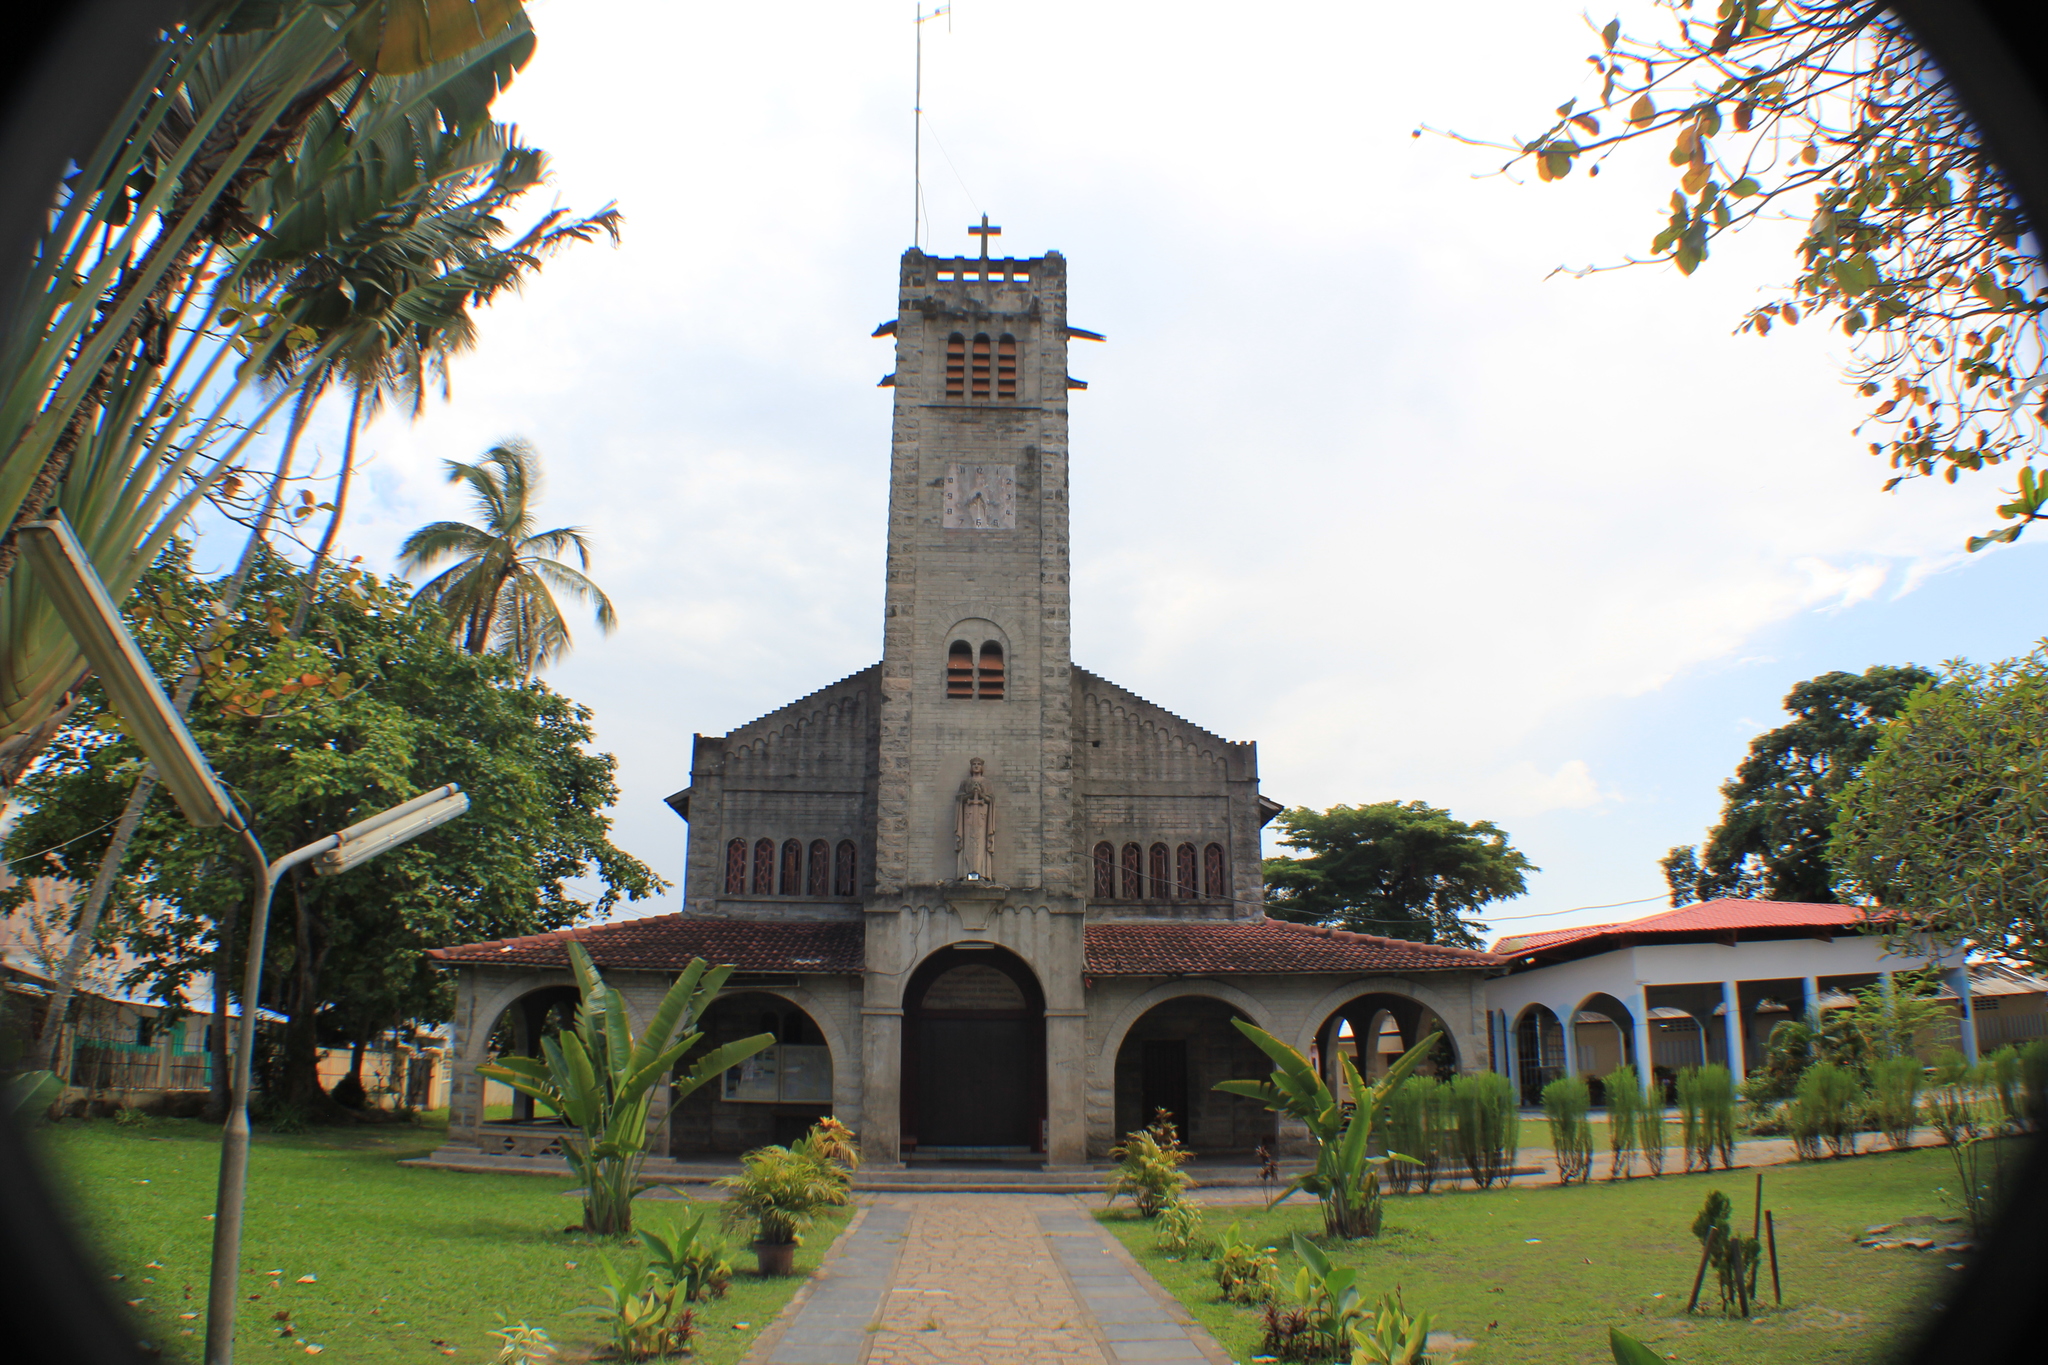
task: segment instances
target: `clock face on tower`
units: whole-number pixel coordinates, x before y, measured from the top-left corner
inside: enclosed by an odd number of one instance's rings
[[[1016,525],[1016,480],[1014,464],[954,464],[949,465],[943,487],[942,528],[977,530],[1014,529]]]

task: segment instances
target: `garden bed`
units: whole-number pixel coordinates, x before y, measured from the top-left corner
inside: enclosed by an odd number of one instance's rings
[[[487,1334],[503,1322],[523,1320],[546,1329],[573,1361],[593,1353],[604,1335],[600,1320],[575,1311],[600,1299],[604,1255],[619,1263],[638,1252],[562,1229],[581,1218],[568,1178],[444,1173],[397,1165],[440,1144],[446,1132],[427,1127],[379,1126],[283,1136],[258,1133],[252,1153],[238,1349],[248,1359],[319,1349],[352,1362],[489,1361],[499,1344]],[[50,1165],[104,1259],[120,1300],[133,1301],[142,1334],[174,1362],[199,1361],[218,1154],[218,1127],[194,1121],[156,1120],[135,1127],[104,1121],[62,1123],[41,1132]],[[833,1210],[801,1248],[795,1277],[757,1280],[743,1230],[725,1233],[736,1276],[729,1297],[698,1306],[697,1360],[709,1365],[736,1363],[819,1262],[853,1211]],[[662,1228],[694,1215],[695,1201],[642,1199],[635,1208],[639,1221]]]
[[[1700,1252],[1689,1225],[1711,1189],[1731,1196],[1741,1231],[1747,1233],[1756,1171],[1741,1170],[1559,1188],[1549,1185],[1389,1198],[1384,1235],[1335,1247],[1339,1260],[1357,1266],[1369,1302],[1398,1285],[1411,1312],[1430,1312],[1437,1330],[1472,1344],[1440,1357],[1464,1365],[1607,1365],[1607,1327],[1619,1326],[1682,1364],[1872,1361],[1957,1274],[1958,1253],[1867,1249],[1856,1242],[1869,1226],[1949,1212],[1936,1190],[1956,1180],[1947,1151],[1922,1150],[1766,1169],[1765,1206],[1775,1211],[1785,1302],[1773,1308],[1765,1269],[1761,1307],[1750,1321],[1730,1320],[1711,1310],[1689,1318],[1683,1312]],[[1118,1206],[1098,1216],[1241,1364],[1261,1352],[1260,1313],[1219,1302],[1208,1261],[1170,1258],[1155,1250],[1153,1228]],[[1240,1219],[1254,1244],[1278,1246],[1282,1283],[1291,1283],[1299,1263],[1287,1249],[1292,1232],[1321,1235],[1315,1201],[1298,1194],[1277,1210],[1217,1206],[1206,1211],[1209,1236]],[[1712,1276],[1702,1304],[1715,1308]]]

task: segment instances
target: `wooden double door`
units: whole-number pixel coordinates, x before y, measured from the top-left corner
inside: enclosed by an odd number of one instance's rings
[[[1004,949],[948,949],[933,955],[914,977],[906,996],[902,1091],[904,1148],[1043,1150],[1045,1107],[1045,1035],[1042,996],[1030,969]]]

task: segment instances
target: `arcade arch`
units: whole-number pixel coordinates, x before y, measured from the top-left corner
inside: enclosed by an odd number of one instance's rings
[[[1213,1085],[1223,1080],[1260,1078],[1270,1071],[1270,1062],[1231,1022],[1239,1018],[1254,1023],[1245,1010],[1220,997],[1192,990],[1154,1003],[1124,1029],[1113,1060],[1115,1131],[1118,1137],[1150,1124],[1160,1108],[1169,1111],[1185,1145],[1204,1154],[1248,1151],[1276,1138],[1275,1116],[1255,1101],[1216,1092]]]
[[[1437,1047],[1416,1069],[1421,1073],[1448,1077],[1458,1072],[1460,1060],[1451,1029],[1431,1006],[1411,996],[1386,990],[1363,991],[1326,1014],[1314,1037],[1327,1082],[1334,1086],[1342,1073],[1335,1060],[1340,1052],[1348,1054],[1368,1083],[1385,1073],[1394,1060],[1432,1033],[1441,1035]]]
[[[685,1097],[669,1114],[669,1155],[683,1157],[741,1152],[772,1143],[784,1145],[802,1136],[818,1119],[832,1115],[838,1042],[800,1003],[779,992],[742,987],[720,995],[698,1025],[705,1036],[692,1055],[763,1032],[775,1036],[776,1045],[730,1069],[722,1078]]]
[[[904,991],[901,1072],[901,1145],[905,1154],[998,1155],[1045,1150],[1046,1090],[1045,1005],[1041,983],[1021,957],[997,944],[950,944],[932,953],[912,974]]]
[[[488,1045],[478,1063],[507,1056],[540,1057],[542,1037],[572,1028],[580,994],[575,985],[553,984],[536,988],[505,1002],[487,1035]],[[559,1117],[537,1112],[534,1099],[498,1082],[486,1082],[480,1116],[496,1105],[510,1103],[509,1119],[481,1119],[484,1124],[561,1124]]]
[[[1567,1074],[1566,1037],[1562,1023],[1550,1008],[1539,1003],[1531,1003],[1518,1016],[1514,1028],[1515,1052],[1515,1076],[1519,1084],[1521,1104],[1532,1105],[1539,1104],[1543,1086]]]

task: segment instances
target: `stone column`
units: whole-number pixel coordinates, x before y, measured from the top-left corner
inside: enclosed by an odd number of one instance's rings
[[[1804,993],[1802,1015],[1810,1014],[1818,1017],[1820,994],[1817,976],[1808,976],[1803,979],[1802,987]]]
[[[448,1052],[449,1075],[450,1139],[480,1145],[482,1138],[484,1080],[475,1073],[474,1065],[485,1059],[480,1054],[488,1045],[489,1039],[476,1039],[477,974],[474,968],[464,968],[458,973],[457,994]]]
[[[1649,1096],[1655,1093],[1654,1069],[1654,1042],[1646,990],[1639,990],[1633,1000],[1628,1002],[1633,1021],[1635,1063],[1645,1095]]]
[[[903,1166],[900,1148],[901,1098],[900,1078],[902,1047],[903,1012],[900,1007],[870,1006],[862,1008],[864,1090],[860,1139],[866,1165],[891,1170]]]
[[[1729,1069],[1738,1085],[1746,1075],[1746,1046],[1740,1011],[1738,983],[1733,981],[1723,981],[1722,986],[1724,1005],[1724,1035]]]
[[[1086,1073],[1086,1010],[1050,1009],[1045,1010],[1047,1122],[1046,1167],[1079,1166],[1087,1162],[1087,1141],[1085,1107]]]

